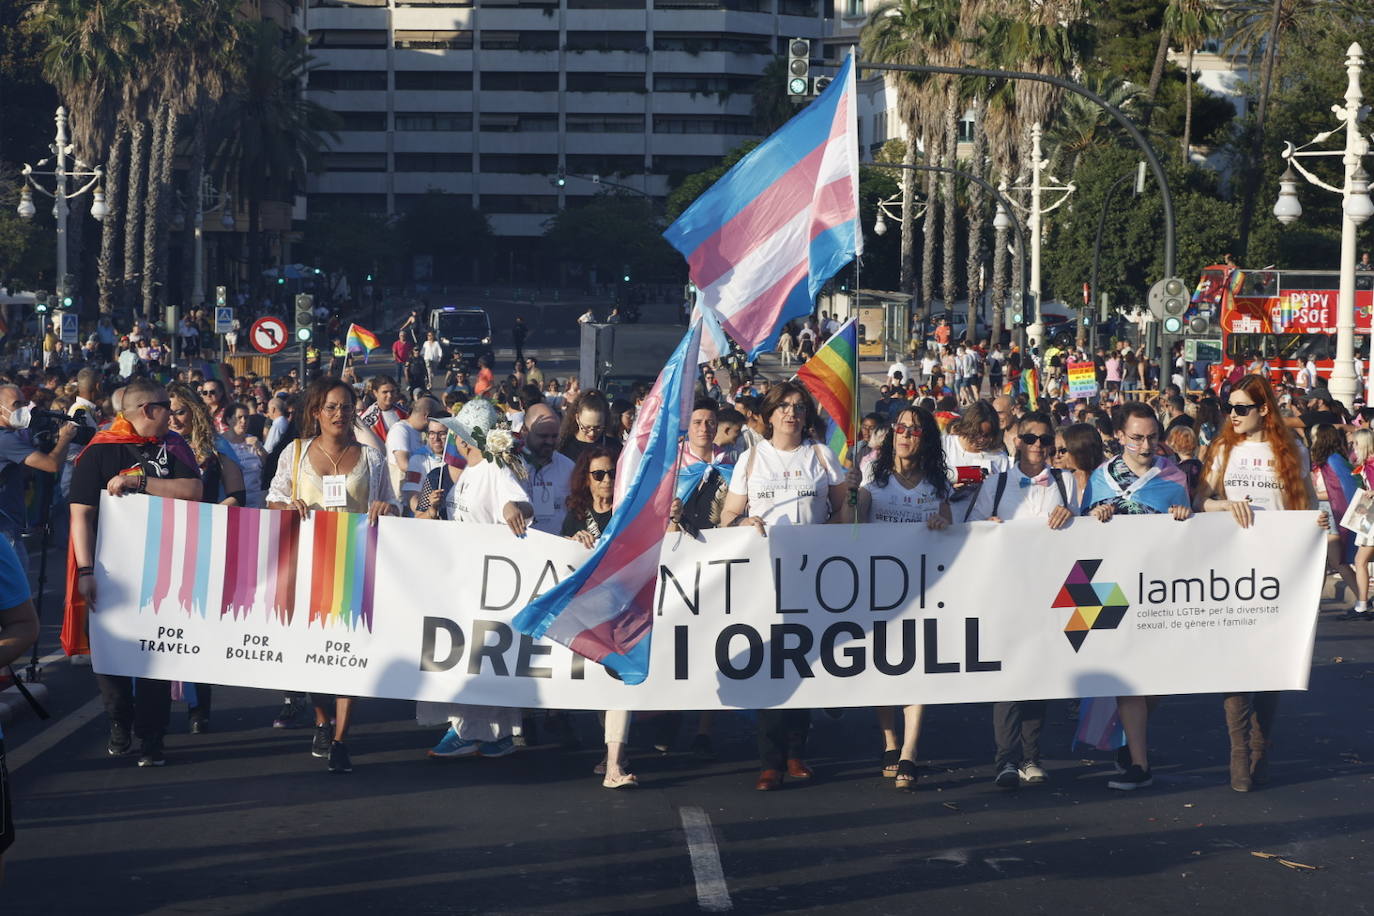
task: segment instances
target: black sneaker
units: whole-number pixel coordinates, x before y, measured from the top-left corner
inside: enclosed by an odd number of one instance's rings
[[[132,736],[128,727],[119,723],[112,723],[110,727],[109,738],[107,746],[107,754],[112,757],[126,756],[132,752],[133,748]]]
[[[999,771],[994,780],[996,786],[1005,789],[1015,789],[1019,787],[1020,783],[1020,774],[1018,769],[1014,764],[1008,763],[1003,766]]]
[[[710,736],[703,734],[697,734],[692,740],[690,747],[690,752],[697,758],[704,761],[712,761],[718,759]]]
[[[302,721],[303,704],[288,699],[283,704],[273,723],[273,728],[293,729],[302,727],[306,724]]]
[[[316,726],[315,733],[312,742],[311,755],[317,758],[327,758],[330,754],[333,727],[325,722]]]
[[[1153,784],[1152,773],[1133,763],[1125,773],[1107,783],[1108,787],[1115,790],[1128,791],[1148,787]]]
[[[1129,746],[1124,745],[1117,750],[1115,760],[1115,775],[1126,774],[1132,765],[1132,759]]]
[[[328,768],[331,773],[347,774],[352,772],[351,760],[345,742],[333,741],[329,744],[328,755]]]
[[[165,765],[166,761],[163,749],[163,740],[160,736],[155,738],[145,738],[141,740],[139,760],[136,764],[140,767],[160,767]]]

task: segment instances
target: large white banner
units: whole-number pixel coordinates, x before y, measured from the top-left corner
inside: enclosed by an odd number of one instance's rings
[[[587,555],[579,544],[535,532],[518,539],[503,527],[385,518],[373,529],[364,517],[319,512],[303,524],[287,513],[218,507],[139,496],[102,497],[97,558],[98,611],[90,617],[93,663],[99,672],[272,689],[525,707],[645,710],[883,705],[1307,688],[1326,546],[1314,512],[1257,512],[1255,527],[1241,531],[1228,514],[1203,515],[1182,523],[1158,516],[1076,520],[1064,531],[1049,531],[1041,521],[955,525],[941,533],[904,525],[779,527],[764,538],[751,528],[708,532],[703,540],[670,534],[662,553],[649,679],[630,688],[563,647],[522,636],[509,625],[516,613]]]

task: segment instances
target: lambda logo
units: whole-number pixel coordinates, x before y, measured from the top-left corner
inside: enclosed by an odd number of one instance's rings
[[[1076,562],[1053,604],[1054,608],[1074,608],[1074,612],[1065,627],[1065,633],[1075,652],[1079,651],[1090,630],[1117,629],[1129,606],[1127,599],[1117,583],[1092,583],[1092,579],[1101,564],[1102,560],[1081,560]]]

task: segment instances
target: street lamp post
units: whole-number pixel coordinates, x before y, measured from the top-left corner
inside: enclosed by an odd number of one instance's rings
[[[94,189],[91,216],[100,222],[108,213],[103,192],[98,188],[104,172],[101,166],[90,166],[73,154],[73,147],[68,141],[66,108],[59,105],[55,113],[56,131],[54,142],[49,146],[52,156],[33,164],[25,164],[22,169],[23,183],[18,213],[22,219],[32,219],[36,213],[32,191],[36,190],[53,199],[57,233],[55,290],[59,305],[63,304],[68,294],[67,235],[68,201]],[[53,177],[55,190],[50,191],[35,180],[39,176]],[[74,190],[69,190],[69,178],[79,182],[84,179],[90,179]]]
[[[1013,201],[1013,205],[1028,215],[1028,231],[1030,238],[1030,290],[1034,311],[1034,321],[1027,329],[1027,334],[1033,346],[1042,346],[1044,331],[1042,308],[1041,257],[1042,239],[1042,217],[1065,203],[1077,187],[1071,182],[1064,185],[1043,183],[1045,178],[1057,183],[1057,178],[1045,172],[1049,164],[1042,156],[1042,126],[1038,123],[1032,126],[1032,148],[1031,181],[1030,186],[1015,186],[1011,190],[1030,191],[1030,204],[1027,208]],[[1043,201],[1045,192],[1054,193],[1063,192],[1059,198],[1047,206]]]
[[[205,300],[203,216],[222,210],[221,222],[225,229],[232,231],[236,225],[231,196],[228,192],[217,190],[210,181],[209,176],[202,176],[201,187],[197,189],[193,219],[194,250],[192,276],[191,305],[195,308],[202,306]],[[174,226],[179,230],[184,226],[184,217],[179,213],[176,220],[182,224]]]
[[[1351,43],[1347,53],[1346,67],[1348,80],[1344,106],[1334,105],[1331,110],[1337,114],[1345,131],[1344,150],[1311,150],[1307,148],[1323,142],[1341,128],[1321,133],[1301,148],[1287,142],[1283,154],[1288,166],[1280,182],[1280,194],[1273,211],[1276,218],[1285,225],[1292,224],[1301,216],[1302,208],[1297,196],[1297,174],[1301,175],[1310,183],[1343,196],[1343,207],[1339,290],[1336,321],[1337,341],[1335,360],[1329,384],[1331,396],[1352,408],[1359,384],[1354,371],[1355,287],[1357,230],[1374,212],[1374,205],[1368,193],[1369,177],[1363,169],[1362,160],[1368,151],[1368,142],[1360,133],[1362,93],[1360,85],[1364,53],[1359,43]],[[1301,157],[1341,156],[1344,164],[1344,184],[1339,189],[1323,181],[1302,165]],[[1370,387],[1367,381],[1365,404],[1370,403]]]

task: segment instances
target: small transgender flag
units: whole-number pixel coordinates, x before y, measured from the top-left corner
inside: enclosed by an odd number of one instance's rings
[[[525,607],[513,620],[516,629],[535,638],[545,636],[614,671],[627,684],[641,683],[648,674],[653,601],[660,552],[676,481],[681,441],[691,414],[701,327],[699,321],[687,332],[643,402],[617,464],[616,491],[612,518],[587,560],[578,569]]]
[[[687,258],[691,282],[697,287],[696,314],[706,325],[699,359],[708,361],[723,354],[722,329],[752,356],[774,349],[783,323],[811,313],[819,290],[834,274],[862,251],[862,234],[859,228],[857,103],[854,59],[852,53],[827,90],[746,156],[693,203],[663,234],[670,244]]]

